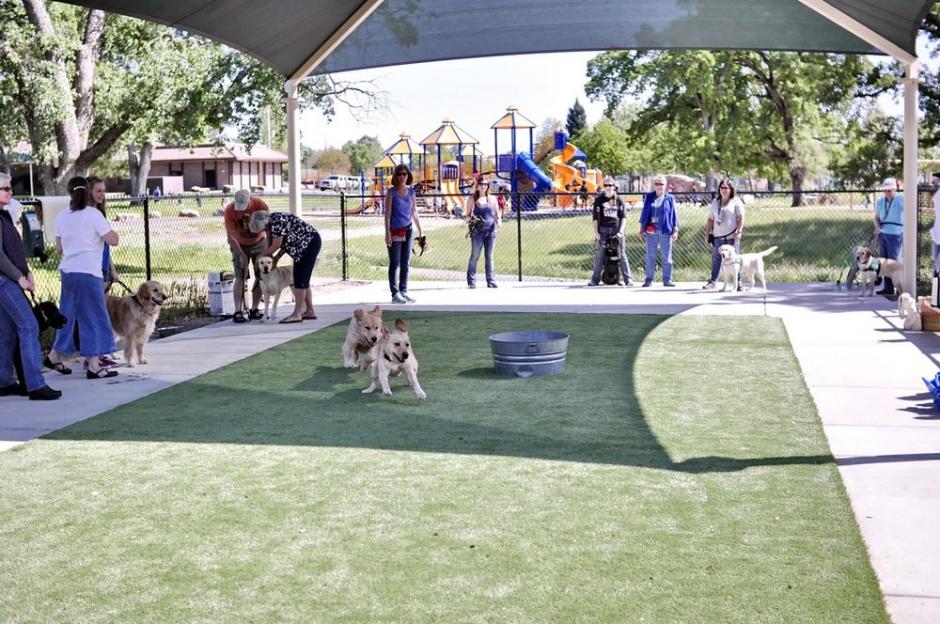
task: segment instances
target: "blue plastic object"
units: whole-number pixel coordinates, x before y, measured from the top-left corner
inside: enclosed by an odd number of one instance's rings
[[[566,132],[562,131],[556,131],[554,134],[554,149],[558,150],[562,150],[566,147],[567,143],[568,136]]]
[[[923,378],[923,380],[927,388],[933,399],[934,405],[940,410],[940,373],[939,371],[933,379]]]

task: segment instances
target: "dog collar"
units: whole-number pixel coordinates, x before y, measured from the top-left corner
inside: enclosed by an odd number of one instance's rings
[[[156,312],[147,312],[146,308],[144,307],[138,298],[136,294],[131,297],[135,303],[139,306],[144,313],[148,315],[152,315]]]
[[[383,352],[383,355],[386,360],[390,362],[395,363],[392,359],[387,352]],[[399,360],[398,356],[396,354],[395,359],[396,360],[397,360],[399,364],[403,364],[404,360]]]

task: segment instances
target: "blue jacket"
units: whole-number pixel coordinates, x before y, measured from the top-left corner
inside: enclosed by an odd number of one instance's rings
[[[670,235],[677,229],[679,224],[675,209],[674,197],[670,193],[666,192],[662,208],[663,210],[663,220],[661,224],[661,231],[665,234]],[[645,194],[643,207],[639,221],[644,232],[649,222],[653,215],[653,203],[656,198],[655,190]]]

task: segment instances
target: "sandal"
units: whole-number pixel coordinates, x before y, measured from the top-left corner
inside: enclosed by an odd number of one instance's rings
[[[63,363],[61,362],[52,362],[48,356],[45,356],[42,362],[44,366],[57,372],[64,375],[68,375],[72,373],[72,370]]]
[[[118,372],[114,370],[106,368],[101,368],[97,371],[93,372],[89,370],[86,371],[86,379],[100,379],[114,377],[118,375]]]
[[[248,320],[261,320],[264,318],[264,314],[260,310],[256,309],[251,309],[248,313]]]
[[[316,314],[311,314],[309,315],[305,315],[301,316],[302,320],[315,320],[318,318]]]
[[[289,324],[298,323],[302,322],[302,319],[298,318],[294,318],[288,317],[279,321],[279,324]]]
[[[242,311],[238,311],[234,313],[233,318],[233,322],[238,323],[244,323],[248,320],[245,317],[244,313]]]

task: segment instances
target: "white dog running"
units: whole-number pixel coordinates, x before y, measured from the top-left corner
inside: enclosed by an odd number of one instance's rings
[[[723,283],[721,292],[729,288],[734,291],[738,282],[738,277],[741,273],[750,278],[750,284],[747,289],[752,289],[755,284],[755,275],[759,277],[764,291],[767,292],[763,258],[777,250],[778,246],[773,246],[761,252],[755,253],[737,254],[732,245],[721,245],[718,250],[722,260],[722,275]]]
[[[390,331],[383,326],[383,335],[378,344],[377,357],[372,368],[372,384],[361,392],[365,394],[372,393],[380,384],[384,395],[388,396],[392,394],[389,384],[389,376],[393,374],[397,375],[404,372],[410,385],[419,399],[423,400],[428,397],[419,384],[417,376],[418,364],[412,348],[406,325],[401,319],[396,319],[394,330]]]

